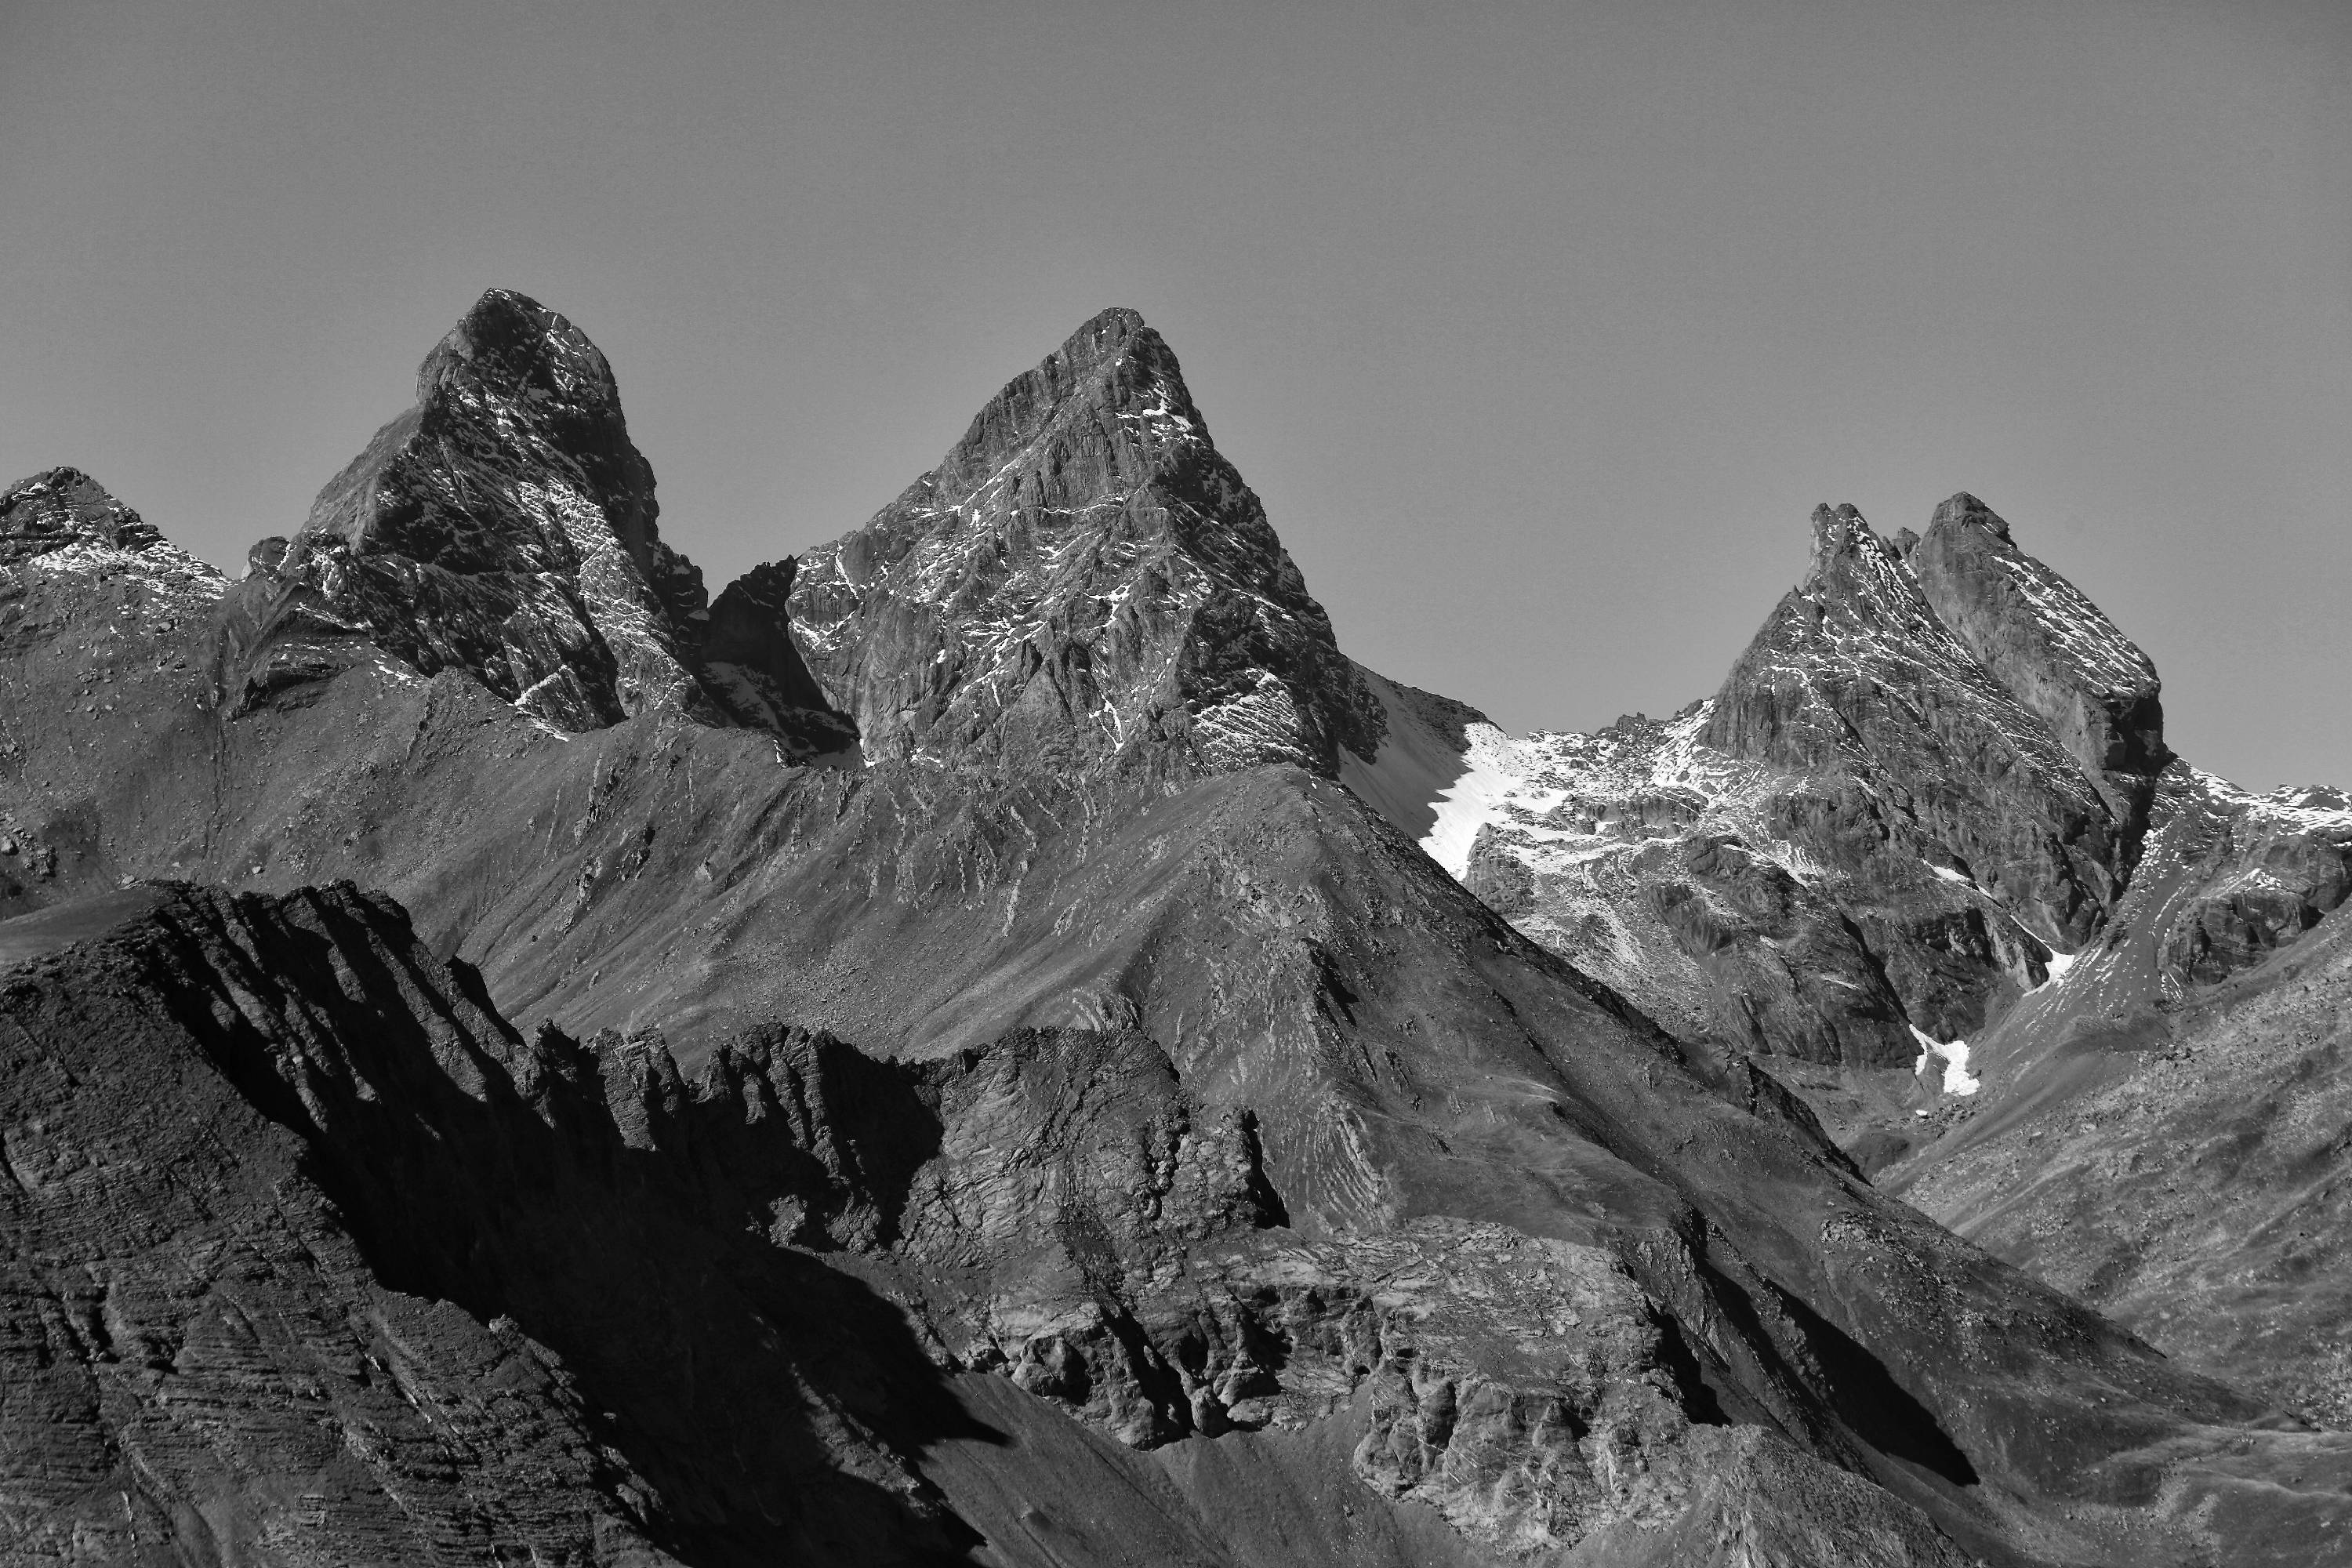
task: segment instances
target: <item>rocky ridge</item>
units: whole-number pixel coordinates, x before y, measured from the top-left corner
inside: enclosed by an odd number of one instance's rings
[[[1615,1524],[1672,1521],[1706,1468],[1836,1476],[1780,1438],[1695,1433],[1673,1338],[1632,1277],[1602,1252],[1459,1223],[1320,1243],[1286,1233],[1244,1112],[1202,1113],[1143,1037],[1026,1033],[944,1064],[891,1068],[824,1037],[783,1029],[729,1043],[688,1082],[656,1037],[520,1036],[478,1002],[475,981],[418,950],[398,909],[344,886],[269,900],[148,887],[104,935],[41,951],[22,921],[4,992],[11,1171],[11,1412],[38,1468],[11,1474],[11,1550],[38,1562],[160,1542],[184,1557],[297,1561],[530,1555],[601,1563],[936,1560],[975,1543],[923,1468],[935,1444],[994,1440],[946,1379],[959,1366],[988,1371],[1139,1447],[1246,1429],[1294,1433],[1357,1411],[1354,1468],[1377,1495],[1433,1506],[1471,1540],[1511,1553]],[[1912,1544],[1903,1562],[1958,1562],[1916,1510],[1856,1493],[1830,1539],[1850,1539],[1859,1518]]]

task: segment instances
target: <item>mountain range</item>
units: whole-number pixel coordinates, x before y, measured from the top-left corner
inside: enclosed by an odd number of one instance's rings
[[[2250,796],[2171,753],[2152,662],[1972,495],[1887,538],[1849,507],[1816,510],[1803,574],[1710,699],[1587,735],[1522,735],[1354,663],[1151,327],[1108,310],[993,397],[942,458],[861,527],[710,593],[670,543],[604,355],[561,314],[493,289],[424,359],[415,398],[232,581],[73,468],[49,469],[0,494],[0,1116],[7,1248],[0,1379],[0,1531],[12,1562],[191,1563],[2239,1564],[2352,1561],[2352,1380],[2343,1254],[2352,801],[2320,787]]]

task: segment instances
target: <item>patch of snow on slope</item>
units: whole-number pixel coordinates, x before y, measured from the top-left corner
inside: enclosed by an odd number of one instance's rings
[[[1912,1025],[1911,1031],[1923,1048],[1914,1068],[1915,1072],[1924,1072],[1931,1057],[1943,1063],[1941,1088],[1944,1092],[1958,1096],[1973,1096],[1982,1088],[1981,1079],[1969,1072],[1969,1047],[1964,1039],[1941,1043]]]
[[[1532,763],[1528,745],[1507,735],[1499,727],[1488,723],[1469,725],[1464,732],[1468,744],[1464,773],[1439,795],[1434,806],[1436,821],[1420,846],[1458,881],[1465,877],[1471,848],[1480,828],[1501,816],[1502,808],[1524,782]]]

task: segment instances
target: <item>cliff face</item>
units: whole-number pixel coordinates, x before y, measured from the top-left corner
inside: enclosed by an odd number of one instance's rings
[[[321,1562],[491,1556],[535,1543],[586,1562],[664,1562],[618,1497],[639,1480],[560,1363],[529,1335],[387,1283],[303,1135],[303,1094],[381,1079],[381,1062],[351,1063],[341,1050],[442,1039],[453,1064],[483,1047],[512,1048],[443,972],[419,964],[385,910],[348,894],[267,905],[156,889],[129,928],[92,946],[35,957],[0,976],[0,1087],[8,1134],[6,1331],[9,1553],[18,1561]],[[45,944],[16,921],[10,957]]]
[[[43,706],[0,762],[7,832],[56,856],[0,930],[20,1090],[70,1071],[73,1106],[26,1098],[3,1128],[12,1159],[63,1118],[111,1173],[194,1105],[227,1152],[180,1152],[195,1197],[110,1173],[33,1217],[26,1372],[78,1367],[92,1469],[24,1517],[44,1543],[127,1519],[228,1559],[647,1560],[1496,1563],[1544,1555],[1673,1563],[2252,1562],[2343,1524],[2349,1457],[2336,1437],[2260,1426],[2262,1409],[1874,1191],[1826,1134],[1864,1090],[1927,1094],[1908,1053],[1929,1056],[1940,1129],[1973,1065],[1953,1035],[2036,1005],[2073,931],[2119,930],[2153,872],[2217,852],[2160,781],[2137,868],[2118,870],[2107,804],[2053,726],[1990,676],[1859,519],[1829,514],[1822,560],[1716,703],[1591,736],[1510,741],[1469,710],[1349,665],[1150,330],[1111,311],[992,404],[944,465],[856,534],[746,577],[695,623],[631,552],[625,463],[525,398],[478,427],[513,496],[592,491],[693,689],[603,679],[562,626],[618,635],[534,515],[481,503],[475,447],[393,442],[375,486],[342,485],[302,549],[359,575],[286,574],[275,545],[213,623],[131,564],[153,551],[31,560],[0,717]],[[133,1289],[283,1209],[316,1264],[255,1309],[235,1468],[183,1435],[178,1364],[128,1383],[61,1328],[92,1268]],[[572,730],[488,653],[427,667],[513,574],[549,580],[550,693],[608,690],[615,706]],[[367,1346],[388,1300],[449,1328],[401,1331],[415,1419],[373,1448],[343,1384],[268,1381]],[[487,329],[431,384],[530,387],[569,329],[496,305],[540,336],[511,353]],[[408,652],[347,586],[368,572],[485,578],[419,598]],[[816,695],[858,721],[864,756],[828,759],[774,726]],[[509,1391],[481,1436],[435,1380]],[[69,699],[92,647],[121,647],[102,696]],[[386,532],[358,496],[437,500]],[[174,1283],[157,1334],[196,1331]],[[169,876],[247,890],[139,889]]]

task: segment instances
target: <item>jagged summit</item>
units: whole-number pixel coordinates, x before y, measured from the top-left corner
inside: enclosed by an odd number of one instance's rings
[[[1663,721],[1626,720],[1598,734],[1512,737],[1476,724],[1424,846],[1528,935],[1616,987],[1670,1026],[1743,1050],[1850,1071],[1956,1064],[1949,1081],[1968,1081],[1958,1042],[2045,977],[2049,953],[2074,952],[2099,928],[2126,875],[2119,826],[2049,721],[2002,683],[1931,604],[1900,542],[1881,537],[1853,505],[1815,508],[1806,565],[1712,698]]]
[[[82,543],[131,552],[147,549],[162,541],[162,534],[87,474],[74,468],[59,467],[31,475],[0,491],[0,564],[8,564]]]
[[[2159,679],[2152,661],[2067,579],[2015,546],[2009,524],[1978,498],[1962,491],[1939,505],[1927,532],[1905,555],[1922,594],[1958,640],[2021,703],[2044,721],[2086,773],[2117,821],[2128,857],[2145,826],[2155,779],[2172,754],[2164,742]]]
[[[999,763],[1016,759],[1078,763],[1149,752],[1213,771],[1284,761],[1333,774],[1342,747],[1372,755],[1383,723],[1380,705],[1334,644],[1330,626],[1240,475],[1214,448],[1169,345],[1131,310],[1096,315],[1055,353],[994,396],[943,459],[856,533],[803,555],[791,615],[813,669],[834,703],[855,716],[868,755]]]
[[[417,405],[383,426],[357,458],[323,489],[298,534],[256,546],[253,573],[234,596],[223,676],[224,696],[236,704],[332,675],[362,636],[425,674],[460,668],[521,710],[560,731],[581,732],[647,712],[771,729],[802,755],[841,748],[851,737],[836,716],[797,708],[782,695],[810,689],[788,637],[736,637],[737,651],[755,641],[772,662],[706,671],[701,646],[710,620],[700,572],[659,538],[653,469],[629,438],[614,377],[602,352],[568,319],[512,290],[490,289],[426,356],[417,374]]]
[[[209,563],[180,549],[83,470],[63,466],[31,475],[0,491],[0,652],[23,650],[50,639],[79,613],[102,603],[110,610],[102,637],[110,644],[131,626],[167,635],[210,610],[227,586],[226,579]],[[14,716],[19,724],[41,721],[40,706],[34,702]]]
[[[1839,796],[1832,834],[1893,839],[1965,870],[2046,940],[2070,950],[2093,931],[2119,887],[2119,837],[2105,805],[2045,720],[2018,700],[1945,624],[1905,558],[1851,506],[1814,511],[1811,561],[1803,583],[1782,600],[1731,669],[1700,739],[1728,755],[1812,780],[1806,793]]]

